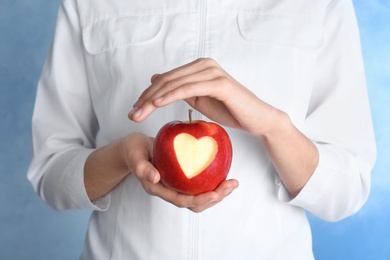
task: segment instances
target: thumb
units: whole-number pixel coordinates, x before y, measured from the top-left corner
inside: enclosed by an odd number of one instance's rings
[[[145,175],[148,181],[149,181],[154,184],[155,184],[159,182],[161,178],[159,173],[152,165],[151,167],[147,167],[145,171]]]

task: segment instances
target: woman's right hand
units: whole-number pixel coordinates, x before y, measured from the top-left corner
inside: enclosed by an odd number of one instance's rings
[[[153,143],[153,139],[138,133],[134,133],[111,144],[97,149],[89,155],[85,164],[84,173],[84,183],[87,194],[90,200],[93,201],[107,194],[112,190],[131,173],[136,175],[145,190],[149,195],[156,196],[181,208],[187,208],[195,212],[200,212],[216,204],[221,201],[235,189],[238,185],[237,180],[227,180],[223,182],[213,191],[195,196],[186,195],[175,191],[164,186],[160,181],[160,175],[156,168],[152,165]]]
[[[168,202],[181,208],[187,208],[194,212],[200,212],[215,205],[221,201],[227,196],[236,188],[238,187],[238,182],[235,180],[227,180],[223,182],[213,191],[194,196],[180,193],[169,188],[162,184],[160,180],[160,174],[151,162],[152,161],[153,147],[153,139],[140,134],[131,134],[124,140],[126,143],[124,147],[127,160],[128,167],[133,174],[135,174],[145,190],[150,195],[157,196]]]

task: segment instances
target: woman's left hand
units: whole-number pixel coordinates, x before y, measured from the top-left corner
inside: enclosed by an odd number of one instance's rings
[[[273,116],[277,110],[262,101],[255,95],[238,82],[226,72],[213,60],[209,58],[202,58],[165,73],[154,75],[151,80],[152,84],[145,90],[134,105],[134,109],[129,114],[129,118],[134,121],[139,122],[143,121],[155,110],[160,107],[165,106],[179,100],[184,100],[191,106],[212,120],[226,126],[240,129],[260,137],[274,121]]]

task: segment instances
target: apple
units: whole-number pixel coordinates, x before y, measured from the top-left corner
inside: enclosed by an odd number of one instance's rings
[[[172,121],[163,126],[158,133],[154,141],[153,156],[153,162],[161,177],[161,182],[166,186],[179,192],[191,195],[197,195],[209,191],[215,190],[218,185],[226,179],[231,166],[232,156],[232,145],[229,137],[225,129],[216,123],[199,120],[192,120],[191,115],[192,109],[189,113],[190,120],[185,122],[183,121]]]

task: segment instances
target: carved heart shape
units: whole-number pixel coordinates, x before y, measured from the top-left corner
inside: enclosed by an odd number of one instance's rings
[[[189,134],[183,133],[176,136],[174,140],[174,148],[178,162],[184,173],[188,179],[190,179],[196,176],[209,166],[214,159],[217,153],[218,149],[217,143],[214,138],[208,136],[197,139],[193,136]]]

